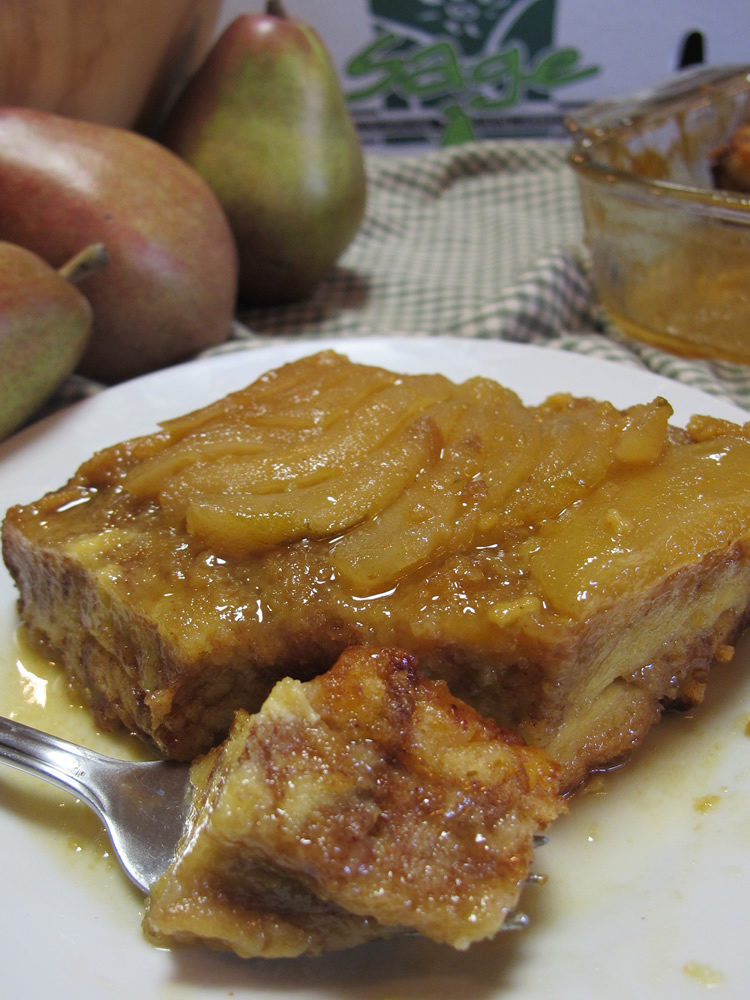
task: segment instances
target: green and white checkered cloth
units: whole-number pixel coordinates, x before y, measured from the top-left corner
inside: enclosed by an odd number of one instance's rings
[[[568,144],[552,140],[502,140],[477,142],[407,155],[368,153],[369,203],[362,229],[334,271],[309,301],[280,308],[246,311],[229,349],[300,337],[370,335],[448,335],[471,338],[493,338],[532,343],[638,366],[723,397],[750,410],[750,366],[721,362],[686,360],[628,338],[610,324],[596,301],[583,242],[577,183],[567,163]]]
[[[296,339],[362,335],[451,336],[528,342],[646,368],[750,408],[750,367],[723,362],[685,360],[627,338],[609,323],[597,303],[587,267],[576,181],[566,162],[568,143],[552,140],[501,140],[477,142],[409,154],[367,153],[369,196],[367,213],[358,236],[336,267],[308,301],[283,307],[247,310],[239,316],[231,341],[217,351],[241,350]]]

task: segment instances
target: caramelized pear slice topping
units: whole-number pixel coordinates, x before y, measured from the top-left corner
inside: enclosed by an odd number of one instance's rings
[[[189,503],[186,516],[186,526],[189,533],[198,536],[220,553],[246,554],[304,538],[317,538],[337,535],[389,505],[418,474],[421,469],[435,461],[439,455],[440,439],[434,421],[427,417],[421,417],[400,430],[348,472],[322,483],[274,494],[242,493],[198,496]]]
[[[548,606],[577,620],[582,614],[590,615],[598,603],[610,604],[619,596],[665,574],[697,562],[708,550],[716,550],[716,536],[724,535],[728,541],[742,535],[743,514],[750,489],[750,443],[736,437],[696,443],[667,451],[660,463],[642,470],[636,477],[623,470],[598,489],[584,496],[560,517],[541,526],[529,560],[530,572]]]

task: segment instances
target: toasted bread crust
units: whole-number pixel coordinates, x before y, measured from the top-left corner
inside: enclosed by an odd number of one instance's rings
[[[545,754],[454,698],[443,682],[424,679],[413,657],[401,651],[356,647],[344,651],[332,669],[308,682],[280,681],[256,716],[239,712],[226,742],[193,767],[197,798],[192,822],[171,868],[153,889],[145,922],[147,933],[159,941],[199,941],[247,956],[274,957],[316,953],[410,930],[460,949],[497,933],[517,903],[532,861],[534,837],[565,808],[557,794],[559,767]]]

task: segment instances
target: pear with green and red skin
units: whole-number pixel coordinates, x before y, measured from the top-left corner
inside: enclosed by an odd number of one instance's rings
[[[236,303],[237,255],[229,224],[211,189],[185,162],[155,141],[127,130],[25,108],[0,108],[0,239],[32,250],[57,269],[83,246],[100,241],[108,247],[109,266],[88,279],[82,289],[93,309],[93,328],[78,370],[90,377],[110,384],[186,359],[198,351],[224,341],[230,333]]]
[[[86,248],[58,271],[54,269],[37,255],[17,245],[0,242],[0,440],[19,428],[38,410],[65,378],[73,372],[87,345],[92,326],[92,309],[87,299],[74,285],[106,264],[106,249],[100,243]]]
[[[240,304],[271,305],[307,298],[335,263],[359,230],[366,204],[366,181],[361,145],[329,53],[315,30],[299,19],[288,17],[279,2],[270,1],[264,13],[241,15],[229,24],[174,106],[158,138],[187,161],[211,186],[227,214],[238,246],[240,261]]]

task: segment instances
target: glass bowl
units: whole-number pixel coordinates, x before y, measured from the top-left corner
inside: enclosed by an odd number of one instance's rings
[[[574,143],[569,159],[578,181],[586,242],[591,254],[594,281],[601,302],[615,324],[629,335],[682,356],[724,359],[750,365],[750,194],[717,189],[714,174],[715,151],[724,145],[738,127],[750,123],[750,66],[726,66],[683,71],[658,87],[620,100],[595,103],[567,122]]]

